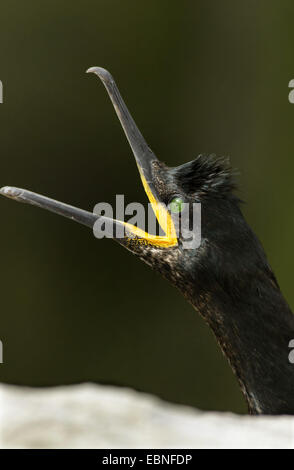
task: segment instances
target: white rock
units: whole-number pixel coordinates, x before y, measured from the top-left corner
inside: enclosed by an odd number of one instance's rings
[[[294,448],[294,418],[286,416],[276,417],[258,417],[240,416],[227,413],[201,412],[189,407],[166,403],[155,397],[128,389],[88,384],[40,389],[0,385],[0,448],[7,448]]]

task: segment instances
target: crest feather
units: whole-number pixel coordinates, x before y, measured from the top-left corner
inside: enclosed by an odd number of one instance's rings
[[[231,193],[236,187],[235,179],[236,173],[231,167],[230,162],[228,157],[217,157],[214,155],[206,155],[200,154],[196,159],[192,161],[172,169],[174,178],[176,179],[178,185],[182,187],[183,191],[187,193],[194,193],[212,195],[212,194],[220,196],[226,193]]]

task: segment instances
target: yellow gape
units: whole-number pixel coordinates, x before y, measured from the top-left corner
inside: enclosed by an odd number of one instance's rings
[[[124,222],[124,224],[133,235],[143,240],[148,244],[156,246],[165,248],[175,246],[178,244],[176,232],[174,224],[171,216],[169,212],[165,207],[165,206],[158,202],[154,196],[144,176],[139,167],[138,166],[144,189],[151,204],[153,210],[160,226],[166,235],[162,236],[153,235],[131,224]]]

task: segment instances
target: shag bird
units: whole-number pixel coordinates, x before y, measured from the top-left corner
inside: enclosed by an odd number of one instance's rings
[[[144,188],[159,223],[164,232],[164,236],[154,235],[124,221],[112,220],[114,226],[124,226],[123,238],[116,238],[117,242],[129,250],[153,268],[180,290],[213,331],[217,341],[235,373],[248,404],[249,414],[294,414],[294,365],[289,362],[289,341],[294,338],[294,317],[283,295],[260,242],[242,215],[239,198],[234,194],[235,186],[233,172],[225,159],[200,155],[194,160],[177,167],[171,168],[160,162],[148,146],[130,114],[110,73],[100,67],[92,67],[86,72],[93,72],[101,79],[110,97],[135,157]],[[35,205],[71,219],[92,228],[97,220],[108,222],[107,218],[54,200],[26,190],[7,186],[1,189],[1,194],[18,201]],[[171,203],[175,204],[179,213],[183,203],[201,203],[201,244],[196,247],[184,250],[182,235],[175,230],[174,211],[170,211]]]

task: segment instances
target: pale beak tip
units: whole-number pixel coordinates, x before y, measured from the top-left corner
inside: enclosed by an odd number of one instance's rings
[[[5,186],[0,189],[0,194],[6,197],[14,199],[17,199],[20,195],[22,191],[18,188],[13,187],[9,186]]]
[[[87,69],[86,72],[87,73],[96,73],[96,71],[97,67],[91,67]]]
[[[13,188],[9,186],[5,186],[1,188],[0,191],[1,194],[6,196],[10,194],[11,194],[11,193],[13,189]]]
[[[95,67],[91,67],[85,71],[87,72],[85,73],[93,73],[97,75],[102,81],[108,84],[112,84],[114,81],[112,75],[105,69],[101,67],[93,66]]]

